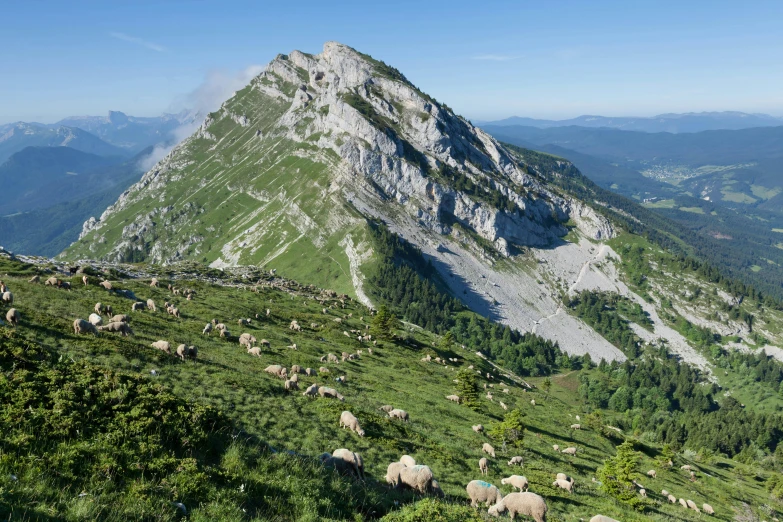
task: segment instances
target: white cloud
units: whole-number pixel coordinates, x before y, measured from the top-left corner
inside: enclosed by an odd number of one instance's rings
[[[472,57],[473,60],[490,61],[495,61],[499,62],[508,61],[514,60],[518,58],[517,56],[506,55],[494,54],[483,54],[481,55],[476,55]]]
[[[138,45],[157,52],[165,52],[166,48],[157,44],[119,32],[112,32],[108,34],[111,36],[111,37]]]
[[[139,164],[145,171],[149,170],[183,140],[193,134],[203,121],[207,114],[216,110],[238,90],[246,86],[252,79],[263,71],[264,66],[258,65],[252,65],[242,70],[233,73],[219,70],[209,72],[202,84],[181,99],[172,104],[172,112],[179,112],[185,108],[189,113],[183,124],[173,131],[172,136],[169,142],[157,145],[150,154],[142,159]]]

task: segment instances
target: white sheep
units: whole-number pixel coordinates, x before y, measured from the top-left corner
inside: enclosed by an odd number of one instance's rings
[[[488,462],[487,458],[483,457],[479,460],[479,468],[483,476],[488,474]]]
[[[655,479],[657,478],[657,474],[655,470],[650,470],[645,474],[649,477]]]
[[[508,510],[511,520],[518,514],[529,516],[533,518],[535,522],[544,522],[547,509],[547,505],[542,497],[530,492],[524,492],[520,493],[511,493],[489,509],[488,514],[492,516],[496,517]]]
[[[572,424],[570,427],[570,429],[576,430],[580,430],[581,429],[581,425],[579,424]]]
[[[75,334],[90,333],[97,335],[98,331],[94,325],[82,319],[76,319],[73,324]]]
[[[501,479],[501,485],[510,485],[515,488],[521,491],[528,491],[529,483],[527,478],[523,476],[516,475],[512,475],[509,477]]]
[[[552,484],[553,487],[557,487],[565,490],[569,492],[569,493],[573,493],[573,482],[566,480],[560,479],[556,479]]]
[[[552,446],[554,451],[558,452],[559,450],[560,449],[558,444],[555,444]]]
[[[620,522],[615,519],[602,515],[598,514],[591,518],[589,522]]]
[[[488,454],[494,458],[496,457],[495,453],[495,449],[489,444],[488,443],[484,443],[482,447],[483,452]]]
[[[7,311],[6,316],[6,321],[7,321],[14,326],[18,326],[21,319],[21,315],[17,309],[12,308]],[[84,320],[77,319],[77,321],[82,321]],[[94,326],[90,325],[93,329],[94,329]],[[75,333],[79,333],[78,331]],[[75,328],[76,330],[76,325]],[[96,333],[98,332],[93,332]]]
[[[400,409],[394,409],[388,412],[389,419],[390,418],[397,418],[406,422],[409,420],[409,416],[408,412],[405,411]]]
[[[2,293],[2,299],[3,303],[10,305],[14,304],[14,297],[12,293],[8,291],[6,291]]]
[[[156,312],[156,307],[155,303],[153,299],[148,299],[146,303],[147,308],[152,311],[155,312]]]
[[[213,328],[213,327],[212,323],[207,323],[202,332],[202,335],[209,335],[211,332]]]
[[[169,342],[167,341],[159,340],[152,343],[151,346],[166,353],[171,353],[171,346]]]
[[[445,397],[447,399],[454,402],[459,403],[460,401],[460,397],[456,395],[449,395]]]
[[[484,481],[476,480],[472,480],[466,487],[468,495],[471,500],[471,507],[477,507],[479,503],[483,503],[487,506],[501,501],[503,497],[499,489],[495,486]]]
[[[102,317],[97,314],[93,313],[88,317],[89,322],[95,326],[99,326],[102,325]]]
[[[577,450],[575,447],[569,447],[565,449],[561,451],[561,453],[573,456],[576,454]]]
[[[523,466],[523,457],[519,456],[513,456],[508,462],[508,466],[517,465],[519,466]]]
[[[399,463],[401,463],[406,467],[412,467],[416,466],[416,462],[414,458],[412,456],[408,455],[403,455],[400,459]]]
[[[478,425],[474,425],[472,426],[472,430],[477,433],[480,433],[484,431],[484,429],[483,425],[479,424]]]
[[[284,385],[284,389],[287,391],[291,391],[298,390],[298,384],[297,380],[289,379],[285,381]]]
[[[385,478],[386,482],[394,487],[400,486],[400,471],[407,466],[401,462],[393,462],[389,464]]]
[[[413,489],[419,493],[424,494],[432,489],[432,484],[434,477],[432,471],[428,466],[422,465],[418,465],[411,467],[403,467],[400,471],[400,482],[405,485]]]
[[[712,506],[706,503],[704,503],[702,507],[703,511],[708,514],[710,515],[714,515],[714,510]]]
[[[314,384],[310,385],[303,393],[302,395],[312,397],[316,397],[318,394],[319,387],[318,385],[314,383]]]
[[[253,347],[251,348],[247,348],[247,353],[252,356],[261,357],[261,351],[259,347]]]

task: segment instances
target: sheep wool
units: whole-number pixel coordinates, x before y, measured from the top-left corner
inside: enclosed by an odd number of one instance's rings
[[[529,484],[527,477],[516,475],[512,475],[509,477],[501,479],[501,485],[510,485],[515,488],[521,491],[527,491]]]
[[[485,503],[487,507],[501,501],[503,497],[500,491],[496,486],[481,480],[473,480],[466,486],[466,490],[471,501],[471,507],[477,507],[479,503]]]
[[[521,492],[517,493],[511,493],[489,509],[489,515],[496,517],[508,510],[512,521],[518,514],[528,516],[533,518],[535,522],[544,522],[546,513],[548,508],[543,498],[535,493],[527,492]]]

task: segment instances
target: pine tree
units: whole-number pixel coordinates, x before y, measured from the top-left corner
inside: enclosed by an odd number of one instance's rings
[[[604,465],[596,470],[596,475],[602,484],[601,489],[606,493],[621,502],[632,507],[637,510],[642,511],[646,508],[646,503],[642,497],[638,495],[634,481],[637,467],[641,459],[641,454],[634,450],[633,443],[627,440],[618,447],[616,455],[604,461]]]
[[[488,430],[489,437],[498,442],[504,444],[509,444],[516,448],[522,448],[524,444],[524,433],[526,428],[523,421],[524,413],[517,408],[506,413],[502,422],[491,425]]]
[[[552,383],[551,379],[547,376],[543,381],[542,383],[542,387],[544,390],[546,394],[547,400],[548,398]]]
[[[454,342],[454,337],[451,331],[447,331],[446,334],[441,337],[439,345],[440,348],[445,351],[449,351],[452,350]]]
[[[458,372],[456,377],[457,381],[456,388],[456,393],[460,398],[461,403],[474,410],[478,410],[480,405],[478,393],[478,385],[476,375],[473,371],[467,369],[463,369]]]

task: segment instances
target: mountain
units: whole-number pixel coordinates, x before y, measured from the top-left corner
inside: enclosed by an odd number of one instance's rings
[[[577,126],[591,128],[611,128],[621,130],[646,132],[651,133],[665,132],[670,133],[690,133],[711,130],[733,130],[757,127],[783,126],[783,119],[764,114],[752,114],[728,111],[726,112],[712,112],[673,114],[663,114],[652,117],[609,117],[585,115],[570,119],[556,120],[536,119],[516,116],[496,121],[485,121],[480,123],[481,126],[526,126],[542,128]]]
[[[127,157],[127,151],[105,142],[99,138],[87,132],[77,128],[62,126],[52,128],[36,124],[20,122],[3,126],[0,130],[0,163],[4,162],[14,154],[28,147],[67,147],[79,151],[100,156],[110,156]]]
[[[0,204],[0,215],[4,215],[44,208],[60,202],[77,199],[112,186],[116,182],[108,168],[122,162],[120,157],[107,158],[62,146],[60,147],[28,147],[14,154],[0,166],[0,183],[3,187],[4,197]]]
[[[55,256],[78,238],[85,221],[94,216],[98,216],[124,192],[129,186],[138,181],[143,172],[139,165],[142,158],[150,153],[152,149],[146,149],[134,158],[119,164],[93,165],[90,171],[97,174],[100,182],[88,182],[104,188],[96,192],[84,191],[81,183],[76,187],[65,188],[63,193],[59,194],[48,189],[63,186],[49,180],[43,184],[43,188],[32,188],[31,193],[38,195],[44,202],[42,208],[17,213],[0,217],[0,242],[6,249],[23,252],[30,255]],[[58,156],[59,148],[44,148],[45,155],[54,153],[59,169],[66,161],[62,156]],[[55,167],[55,175],[62,175]],[[95,158],[88,155],[87,161]],[[84,167],[85,163],[80,163],[79,167]],[[5,167],[0,166],[0,174]]]
[[[165,114],[159,117],[140,117],[130,116],[118,111],[110,111],[106,117],[93,116],[73,117],[66,118],[58,122],[54,126],[64,126],[82,129],[98,137],[104,141],[133,153],[137,153],[147,147],[168,142],[173,139],[173,132],[184,123],[189,121],[193,117],[187,110],[177,114]]]

